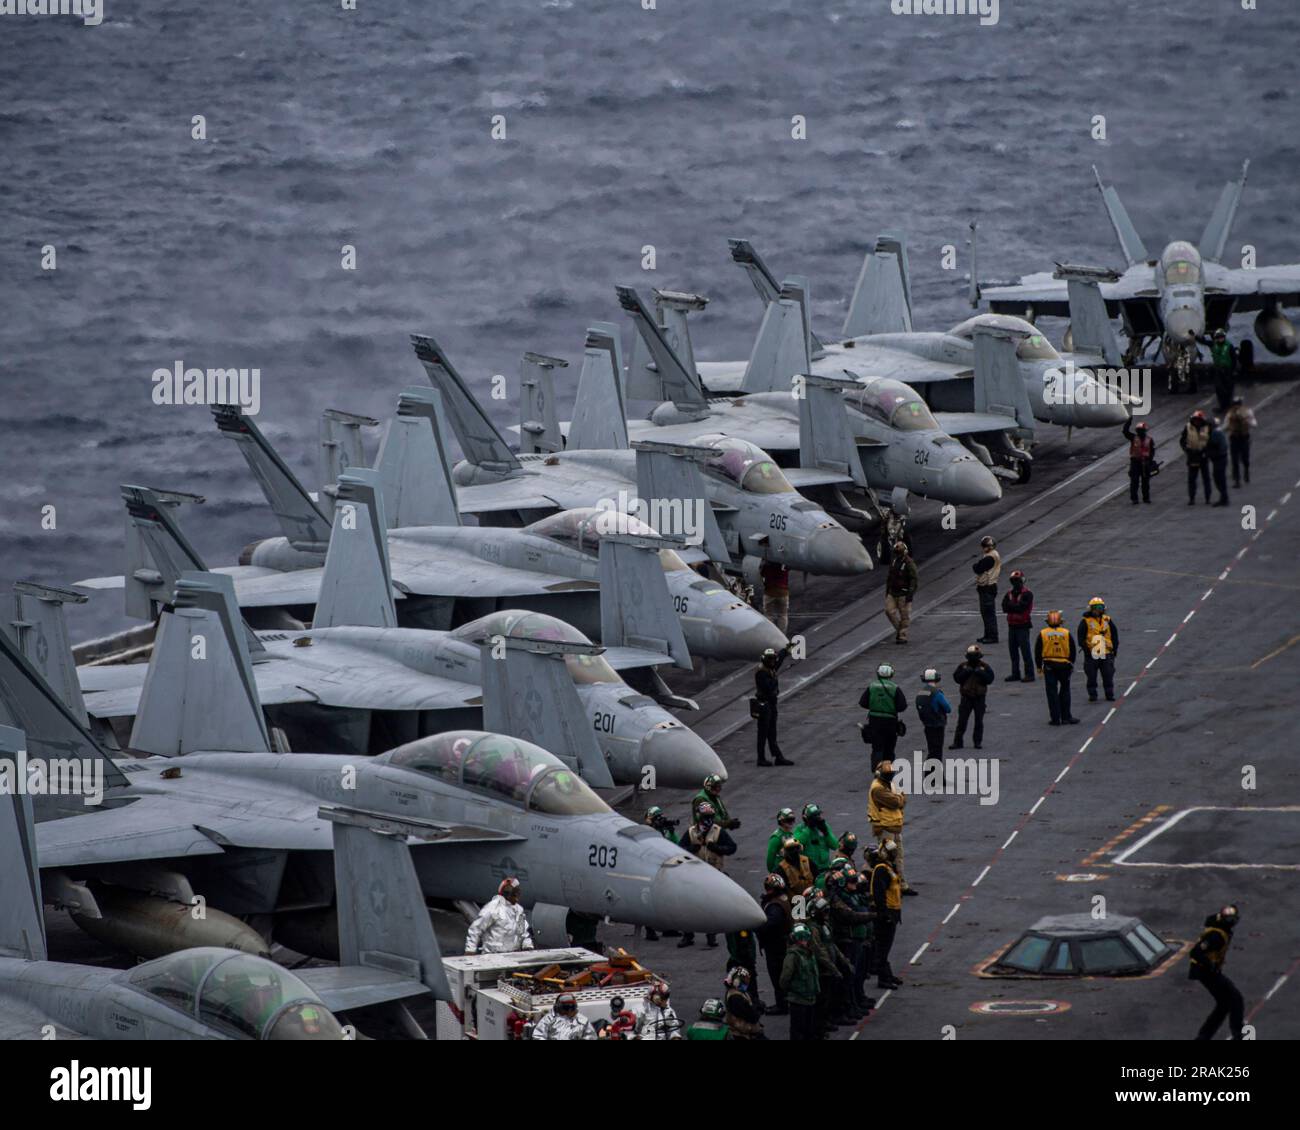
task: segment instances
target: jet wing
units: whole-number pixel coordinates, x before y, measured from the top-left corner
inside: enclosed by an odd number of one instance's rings
[[[366,966],[320,966],[296,969],[294,973],[313,989],[327,1008],[334,1012],[343,1012],[386,1002],[428,995],[431,991],[422,982],[405,977],[399,973]]]
[[[797,417],[784,418],[756,408],[752,413],[747,411],[742,400],[739,407],[730,407],[731,402],[710,402],[711,416],[695,423],[658,426],[647,420],[629,422],[629,434],[632,439],[691,444],[702,434],[715,430],[742,437],[769,452],[799,451],[799,427]]]
[[[482,705],[481,689],[475,684],[464,683],[440,676],[421,673],[394,659],[316,635],[310,648],[295,648],[293,656],[274,655],[271,661],[255,664],[254,672],[262,702],[313,701],[330,707],[403,711],[452,709]],[[286,683],[308,697],[290,699],[270,697],[262,690],[265,681],[272,696]]]
[[[0,1040],[36,1040],[52,1038],[60,1041],[89,1039],[82,1034],[55,1022],[43,1012],[26,1002],[0,992]]]
[[[822,485],[853,485],[854,481],[851,477],[821,468],[797,468],[783,468],[783,472],[786,478],[797,491],[808,487]]]
[[[1013,430],[1020,426],[1013,417],[990,413],[958,412],[933,412],[941,430],[949,436]]]
[[[241,581],[247,581],[265,577],[277,577],[283,575],[279,571],[265,567],[233,565],[214,568],[210,571],[228,575],[234,578],[238,589]],[[125,578],[121,575],[82,579],[75,582],[73,587],[92,591],[119,590],[124,588]]]
[[[79,667],[78,673],[88,713],[94,718],[105,719],[131,717],[136,714],[148,667],[145,663]],[[263,705],[277,705],[320,701],[315,694],[301,686],[269,676],[258,678],[258,693]],[[257,667],[254,672],[260,674],[262,667]]]
[[[44,869],[201,855],[222,854],[222,847],[198,829],[197,821],[212,821],[215,810],[208,806],[199,806],[170,796],[150,795],[133,799],[130,803],[108,809],[89,810],[84,814],[39,822],[35,828],[40,866]],[[326,828],[323,846],[329,846],[329,832]]]
[[[602,655],[616,671],[652,666],[668,665],[674,662],[671,656],[665,653],[637,647],[611,647],[605,649]]]
[[[553,498],[543,492],[544,480],[539,476],[522,476],[504,479],[499,482],[457,487],[458,508],[462,514],[474,514],[518,510],[550,510],[558,508],[560,504]]]
[[[527,596],[558,592],[598,590],[599,582],[501,565],[487,561],[474,554],[440,546],[435,551],[425,548],[404,548],[399,540],[390,537],[391,566],[394,583],[410,594],[455,597],[504,597]]]
[[[1211,300],[1218,294],[1230,295],[1238,299],[1233,305],[1234,312],[1258,311],[1273,302],[1286,306],[1300,306],[1300,263],[1257,268],[1253,270],[1241,269],[1225,269],[1213,272],[1207,271],[1206,300]]]

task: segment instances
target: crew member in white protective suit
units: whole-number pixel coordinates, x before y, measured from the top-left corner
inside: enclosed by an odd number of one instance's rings
[[[542,1017],[534,1026],[531,1038],[535,1040],[593,1040],[597,1038],[595,1030],[589,1019],[578,1012],[576,997],[571,993],[563,993],[558,996],[551,1012]]]
[[[471,955],[479,953],[507,953],[533,949],[534,945],[524,909],[519,903],[520,883],[515,877],[507,877],[500,883],[497,895],[484,906],[468,930],[464,953]]]
[[[682,1025],[670,1003],[668,986],[662,982],[655,982],[637,1015],[636,1032],[639,1039],[648,1040],[683,1039]]]

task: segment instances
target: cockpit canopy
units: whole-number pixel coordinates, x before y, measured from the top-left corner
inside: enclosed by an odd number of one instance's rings
[[[891,378],[866,378],[848,394],[848,402],[868,417],[901,431],[937,430],[938,424],[919,394],[911,386]]]
[[[1160,260],[1160,271],[1164,280],[1167,285],[1190,285],[1198,283],[1201,277],[1201,257],[1197,248],[1186,241],[1176,241],[1165,247]]]
[[[708,469],[734,482],[744,491],[759,494],[792,493],[794,489],[778,466],[764,450],[749,441],[720,434],[709,434],[696,437],[693,442],[698,446],[716,448],[718,453],[707,460]]]
[[[569,545],[589,554],[598,554],[600,541],[609,534],[625,534],[649,537],[659,537],[658,531],[634,515],[597,507],[585,507],[562,511],[544,518],[525,528],[530,532]],[[686,564],[674,550],[664,548],[658,552],[665,573],[688,569]]]
[[[296,975],[266,958],[220,947],[199,947],[176,952],[137,966],[126,974],[126,982],[135,990],[175,1007],[203,1024],[236,1038],[268,1040],[343,1040],[342,1026],[310,987]]]
[[[1060,355],[1043,334],[1029,321],[1012,315],[988,313],[982,313],[969,318],[948,332],[953,336],[972,342],[976,326],[986,326],[1024,335],[1017,345],[1017,358],[1024,361],[1039,360],[1060,360]]]
[[[571,643],[592,646],[592,641],[583,633],[566,622],[548,614],[516,609],[499,610],[469,622],[453,631],[452,638],[477,645],[484,640],[498,637],[528,640]],[[621,678],[601,655],[566,655],[565,661],[570,673],[578,684],[609,683],[622,682]]]
[[[540,747],[520,739],[479,731],[451,731],[414,740],[383,755],[389,764],[425,774],[466,788],[493,793],[515,804],[546,814],[559,815],[598,814],[611,809],[572,771],[555,756]]]

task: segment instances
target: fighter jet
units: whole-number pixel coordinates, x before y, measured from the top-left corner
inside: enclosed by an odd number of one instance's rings
[[[523,528],[462,525],[438,416],[439,393],[430,387],[404,390],[376,460],[382,487],[398,622],[403,627],[449,629],[510,606],[556,615],[596,640],[602,632],[597,547],[606,534],[637,537],[647,544],[660,535],[633,515],[585,508],[557,513]],[[234,577],[240,606],[257,627],[300,627],[318,598],[325,554],[313,548],[329,538],[329,519],[319,499],[310,496],[255,425],[236,408],[218,408],[219,427],[237,442],[276,513],[287,515],[285,536],[256,541],[241,552],[239,566],[218,568]],[[764,616],[721,585],[698,575],[686,563],[708,558],[682,539],[660,539],[659,555],[665,581],[623,594],[623,603],[636,602],[647,615],[675,615],[691,657],[750,661],[767,647],[779,650],[788,641]],[[78,581],[79,587],[97,589],[125,586],[127,615],[152,620],[180,570],[206,568],[173,520],[174,507],[197,496],[124,485],[121,492],[127,507],[128,576]],[[363,450],[335,431],[323,451],[349,450],[347,466],[365,467]],[[294,619],[267,618],[280,608],[292,611]],[[304,526],[312,529],[310,542],[299,540]]]
[[[1255,337],[1273,354],[1287,357],[1297,350],[1297,330],[1281,309],[1300,305],[1300,264],[1233,268],[1222,265],[1228,237],[1244,187],[1249,163],[1245,161],[1238,180],[1225,185],[1197,245],[1185,240],[1173,240],[1153,259],[1136,230],[1114,186],[1104,186],[1095,166],[1093,170],[1104,204],[1127,265],[1122,274],[1100,286],[1109,313],[1120,315],[1129,342],[1124,363],[1130,365],[1154,345],[1171,371],[1171,387],[1181,387],[1197,354],[1197,343],[1208,332],[1227,328],[1232,314],[1259,311],[1254,324]],[[983,297],[994,311],[1069,316],[1066,288],[1058,276],[1040,272],[1008,285],[980,285],[972,281],[972,303]]]
[[[126,970],[48,961],[37,843],[29,795],[0,790],[0,1039],[129,1039],[340,1040],[346,1035],[334,1012],[362,1007],[395,1006],[404,1021],[414,1022],[399,1003],[430,995],[450,1000],[449,988],[408,845],[448,837],[452,832],[420,823],[377,818],[346,808],[322,808],[318,816],[332,823],[335,889],[337,893],[341,965],[292,972],[261,955],[215,945],[184,948]],[[16,768],[27,755],[23,733],[0,725],[0,761]],[[176,903],[166,911],[173,918],[191,918],[193,908]]]
[[[945,502],[979,505],[996,501],[1002,492],[993,473],[980,461],[994,462],[984,446],[973,451],[954,440],[914,390],[898,381],[862,377],[846,370],[819,372],[810,359],[805,306],[794,298],[782,298],[770,306],[734,396],[710,398],[691,355],[681,356],[633,289],[621,286],[617,292],[654,364],[662,392],[670,395],[643,420],[627,422],[633,436],[683,438],[710,426],[727,435],[729,443],[751,443],[774,453],[790,483],[845,522],[863,513],[842,492],[860,489],[909,491]],[[1001,437],[1022,429],[1014,409],[1004,409],[989,397],[980,416],[969,414],[958,422]],[[999,374],[1015,393],[1014,381],[992,352],[981,364],[992,374],[977,385],[982,396]],[[1015,448],[1017,458],[1028,461],[1028,454]]]
[[[93,769],[103,782],[102,801],[88,808],[81,797],[35,797],[43,896],[48,903],[100,920],[99,936],[174,948],[207,943],[217,912],[256,921],[270,939],[291,928],[294,950],[328,958],[335,952],[331,834],[320,807],[342,807],[425,827],[442,837],[410,847],[425,898],[483,900],[508,873],[521,879],[542,944],[559,939],[569,910],[657,928],[723,932],[760,925],[763,917],[754,900],[729,879],[650,829],[619,817],[561,760],[529,737],[567,753],[591,732],[563,660],[591,649],[568,644],[505,640],[501,660],[484,644],[487,721],[528,737],[464,730],[422,737],[372,758],[306,753],[272,753],[245,636],[240,631],[229,577],[187,573],[160,623],[133,735],[133,749],[116,762],[4,634],[0,632],[0,707],[28,736],[29,761],[42,761],[47,777],[57,758]],[[207,915],[158,918],[174,903],[190,907],[196,894],[203,898]]]
[[[917,387],[949,433],[958,436],[987,433],[980,439],[1014,466],[1014,453],[1003,453],[997,436],[980,425],[981,402],[988,403],[979,388],[975,332],[982,327],[1014,339],[1014,368],[1024,393],[998,383],[996,402],[1016,406],[1018,423],[1032,431],[1033,420],[1071,427],[1120,426],[1129,415],[1122,399],[1098,385],[1084,358],[1060,354],[1040,331],[1025,319],[993,314],[974,315],[946,332],[913,331],[909,270],[903,236],[886,233],[865,257],[839,342],[825,342],[810,336],[813,372],[848,370],[858,375],[893,378]],[[802,290],[806,309],[806,281],[794,278],[781,286],[748,240],[729,240],[733,259],[746,270],[765,305],[770,306],[784,291]],[[701,364],[701,376],[711,389],[735,388],[744,368],[738,363]],[[1064,370],[1070,372],[1070,395],[1050,395]]]
[[[363,754],[433,730],[480,724],[483,699],[480,644],[505,639],[549,640],[584,646],[588,653],[569,657],[568,669],[595,741],[590,756],[578,766],[592,785],[644,784],[647,772],[665,787],[694,787],[709,774],[727,775],[714,750],[654,700],[633,690],[616,672],[671,662],[671,652],[689,658],[677,623],[668,605],[656,540],[609,533],[599,543],[604,649],[595,649],[583,633],[553,616],[511,608],[481,617],[451,632],[397,628],[378,472],[355,467],[338,480],[334,521],[311,630],[247,633],[259,697],[294,744]],[[143,663],[83,666],[78,672],[89,715],[97,720],[135,717],[146,677]],[[637,597],[658,585],[663,598],[658,609],[640,604]]]
[[[482,522],[507,512],[530,520],[555,510],[612,502],[618,510],[647,506],[653,517],[637,514],[663,533],[700,539],[711,560],[733,567],[745,557],[758,558],[812,574],[855,575],[873,567],[863,544],[821,509],[800,497],[767,454],[749,445],[744,448],[714,446],[711,429],[702,428],[691,444],[640,443],[628,448],[593,449],[581,444],[548,454],[515,454],[433,338],[415,335],[411,342],[432,383],[442,394],[444,406],[465,458],[454,470],[462,512],[476,513]]]

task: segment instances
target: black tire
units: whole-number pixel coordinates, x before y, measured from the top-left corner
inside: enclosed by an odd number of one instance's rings
[[[1032,474],[1032,463],[1028,460],[1019,460],[1017,468],[1017,484],[1024,484],[1030,481]]]
[[[1241,342],[1238,348],[1238,365],[1241,373],[1245,375],[1252,372],[1254,361],[1254,343],[1249,338]]]

